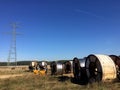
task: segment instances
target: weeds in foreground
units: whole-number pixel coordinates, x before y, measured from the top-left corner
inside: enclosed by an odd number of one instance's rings
[[[0,90],[119,90],[120,88],[120,83],[116,82],[118,83],[98,83],[83,85],[75,84],[71,82],[71,78],[64,79],[63,77],[63,80],[59,80],[61,79],[60,76],[49,76],[51,75],[42,76],[36,75],[32,73],[26,73],[26,74],[20,77],[17,77],[5,79],[0,79]]]

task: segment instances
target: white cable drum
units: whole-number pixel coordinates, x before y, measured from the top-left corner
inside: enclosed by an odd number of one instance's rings
[[[89,55],[86,59],[86,63],[85,64],[86,68],[86,72],[89,80],[90,82],[99,81],[112,80],[116,78],[116,69],[115,65],[113,61],[109,56],[105,55],[96,54],[94,55]]]

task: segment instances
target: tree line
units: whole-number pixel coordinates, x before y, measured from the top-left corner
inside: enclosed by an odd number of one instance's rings
[[[33,61],[18,61],[17,63],[18,67],[20,65],[31,65],[29,64]],[[0,66],[7,66],[7,62],[0,62]],[[63,63],[68,60],[55,60],[60,63]],[[15,62],[9,62],[11,63],[8,65],[13,66],[15,65]],[[51,62],[54,62],[52,61],[46,61],[49,66]],[[39,63],[42,61],[37,61]]]

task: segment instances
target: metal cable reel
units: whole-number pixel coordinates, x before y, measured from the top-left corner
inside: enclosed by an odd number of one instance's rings
[[[73,60],[73,71],[74,77],[75,79],[79,79],[80,77],[80,73],[81,75],[80,71],[81,67],[80,68],[80,63],[79,59],[75,57]]]
[[[64,67],[63,69],[63,64],[61,63],[57,63],[56,67],[57,69],[57,73],[56,71],[57,75],[63,75]]]
[[[52,61],[50,65],[51,69],[51,75],[55,75],[57,70],[56,69],[56,62],[54,60],[53,63]]]
[[[47,73],[47,62],[43,61],[41,61],[38,66],[38,70],[45,70],[45,73]]]
[[[63,73],[63,65],[64,64],[60,63],[53,61],[50,66],[51,68],[51,75],[62,75]]]
[[[29,66],[29,71],[32,71],[37,69],[37,65],[38,65],[37,61],[32,61]]]

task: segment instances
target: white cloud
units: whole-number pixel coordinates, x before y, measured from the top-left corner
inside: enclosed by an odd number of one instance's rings
[[[88,11],[77,9],[75,9],[76,12],[81,13],[92,16],[94,17],[103,19],[103,17],[93,13]]]

